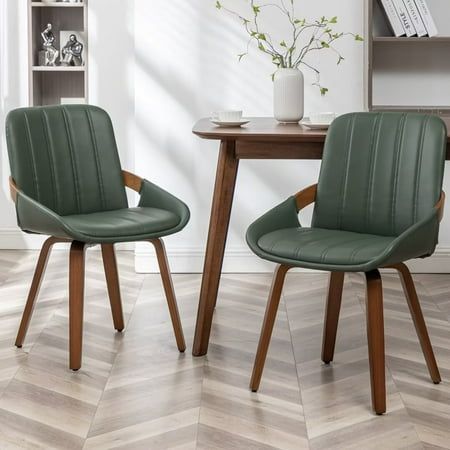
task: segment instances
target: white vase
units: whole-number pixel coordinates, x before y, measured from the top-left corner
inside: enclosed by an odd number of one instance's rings
[[[277,70],[274,76],[274,118],[280,122],[287,123],[297,123],[303,118],[304,112],[304,78],[302,73],[300,70],[292,68],[283,68]]]

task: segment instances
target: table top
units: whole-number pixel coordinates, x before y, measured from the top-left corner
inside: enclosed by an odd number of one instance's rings
[[[214,140],[258,140],[269,141],[271,140],[297,142],[324,142],[326,137],[326,131],[322,130],[309,130],[305,127],[299,124],[281,124],[273,118],[267,117],[253,117],[247,119],[251,122],[241,127],[225,128],[219,127],[210,122],[210,118],[203,118],[196,123],[193,129],[193,133],[202,138]]]
[[[299,124],[281,124],[273,118],[267,117],[252,117],[249,124],[241,127],[223,128],[217,126],[210,122],[209,118],[200,119],[193,128],[193,133],[202,138],[214,140],[230,140],[243,141],[247,140],[254,141],[274,141],[324,143],[327,132],[322,130],[310,130]],[[450,117],[445,117],[444,119],[450,132]],[[447,141],[450,143],[450,134]]]

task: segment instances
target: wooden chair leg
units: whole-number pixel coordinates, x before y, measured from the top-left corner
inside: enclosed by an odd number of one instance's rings
[[[333,360],[338,323],[341,304],[345,272],[331,272],[329,282],[328,293],[325,312],[322,346],[322,361],[328,365]]]
[[[113,319],[114,327],[117,331],[121,332],[124,328],[124,323],[119,279],[117,265],[116,256],[113,244],[102,244],[101,246],[103,263],[104,267],[107,286],[110,302]]]
[[[275,270],[266,310],[257,351],[250,383],[250,389],[255,393],[259,388],[261,379],[269,346],[279,304],[286,274],[291,267],[283,265],[278,265]]]
[[[27,332],[34,308],[36,299],[38,295],[43,277],[51,250],[54,244],[60,242],[67,242],[66,240],[53,237],[49,237],[43,244],[38,260],[29,292],[26,304],[21,321],[15,343],[15,346],[21,348]]]
[[[69,275],[69,335],[70,357],[70,368],[75,371],[81,368],[82,352],[83,316],[84,290],[85,266],[85,254],[86,244],[78,241],[74,241],[71,246],[70,252]]]
[[[371,382],[372,404],[375,413],[380,415],[386,412],[385,362],[384,331],[383,304],[383,298],[381,277],[378,270],[374,270],[365,274],[367,283],[366,309],[367,323],[367,331]]]
[[[432,347],[417,294],[411,274],[408,268],[405,264],[402,263],[392,266],[398,271],[408,305],[415,327],[420,343],[427,365],[432,381],[436,384],[441,383],[441,378]]]
[[[168,262],[164,244],[161,239],[154,239],[150,241],[154,245],[158,261],[163,285],[165,292],[172,323],[177,344],[177,346],[180,352],[185,352],[186,346],[182,326],[180,318],[175,294],[171,275]]]

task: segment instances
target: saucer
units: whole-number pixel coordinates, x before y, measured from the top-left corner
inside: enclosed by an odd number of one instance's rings
[[[309,118],[305,118],[299,123],[302,125],[312,130],[327,130],[331,124],[331,122],[329,123],[315,123],[311,122]]]
[[[250,120],[244,119],[242,119],[238,121],[222,121],[211,119],[210,120],[211,122],[216,125],[220,127],[227,128],[235,127],[239,127],[246,124],[250,122]]]

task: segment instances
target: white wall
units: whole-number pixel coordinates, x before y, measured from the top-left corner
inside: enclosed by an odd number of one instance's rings
[[[166,240],[172,268],[176,271],[200,271],[202,266],[217,156],[217,143],[200,140],[191,134],[191,128],[196,120],[219,108],[237,107],[245,109],[246,115],[272,115],[272,66],[265,56],[254,49],[246,60],[238,63],[236,55],[246,48],[246,39],[240,25],[214,7],[215,0],[90,0],[90,100],[111,112],[115,124],[123,165],[159,184],[186,201],[191,206],[192,220],[183,232]],[[224,269],[250,271],[270,267],[263,264],[249,252],[243,238],[248,224],[269,208],[300,188],[316,181],[319,167],[318,162],[282,161],[241,161]],[[337,69],[334,57],[319,56],[317,63],[323,70],[322,82],[331,89],[324,99],[311,84],[313,77],[307,72],[306,93],[306,111],[334,110],[339,113],[363,109],[363,46],[349,39],[338,44],[347,60]],[[2,97],[2,105],[7,109],[26,103],[25,0],[0,0],[8,5],[8,58],[7,101]],[[359,0],[321,0],[314,1],[298,0],[302,16],[313,18],[324,14],[339,17],[341,30],[363,33],[363,2]],[[3,147],[1,160],[2,188],[0,195],[0,247],[25,246],[23,239],[11,239],[12,231],[17,238],[13,207],[7,199],[7,182],[8,166]],[[420,262],[420,268],[448,271],[450,256],[449,218],[442,225],[440,248],[434,264]],[[153,270],[156,266],[152,251],[148,246],[138,245],[136,262],[138,269]],[[285,27],[272,16],[269,23],[282,35]],[[248,3],[241,0],[230,0],[227,4],[239,7]],[[448,192],[450,184],[447,178],[446,185]],[[13,36],[19,39],[17,47]]]

